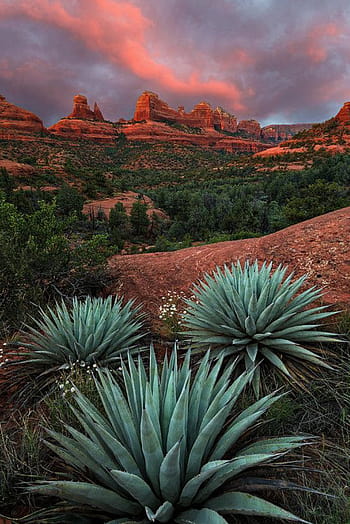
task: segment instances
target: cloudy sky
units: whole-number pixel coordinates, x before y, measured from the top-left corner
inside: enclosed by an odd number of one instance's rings
[[[206,100],[214,106],[221,105],[239,118],[255,118],[264,123],[318,122],[333,116],[344,101],[350,100],[350,0],[225,0],[0,0],[0,92],[11,102],[33,111],[49,125],[71,112],[72,98],[77,93],[86,94],[91,105],[98,101],[106,119],[132,118],[137,97],[145,90],[155,91],[174,108],[183,104],[188,111],[201,100]]]

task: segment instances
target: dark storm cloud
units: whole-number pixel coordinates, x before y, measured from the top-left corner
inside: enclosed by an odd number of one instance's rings
[[[132,116],[137,97],[145,89],[152,89],[172,106],[183,105],[188,109],[204,98],[214,105],[221,105],[242,118],[256,118],[264,123],[273,122],[321,121],[333,115],[344,101],[350,99],[349,85],[350,25],[348,0],[336,0],[331,3],[323,0],[216,0],[215,4],[210,0],[137,0],[129,1],[107,0],[0,0],[0,91],[8,100],[34,111],[49,125],[70,111],[72,96],[79,92],[87,95],[91,104],[97,99],[107,119]]]

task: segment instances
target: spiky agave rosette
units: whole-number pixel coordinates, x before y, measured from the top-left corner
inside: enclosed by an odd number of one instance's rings
[[[66,501],[80,506],[80,516],[89,505],[105,515],[105,522],[116,524],[143,522],[174,522],[181,524],[225,523],[224,514],[256,515],[305,522],[290,512],[248,492],[278,485],[274,480],[255,477],[253,483],[249,473],[252,468],[273,463],[290,450],[310,442],[310,438],[302,436],[272,438],[246,443],[243,436],[281,395],[271,394],[255,402],[239,414],[235,408],[238,397],[250,378],[251,372],[245,372],[234,381],[230,380],[232,365],[220,374],[222,359],[212,367],[208,351],[195,374],[190,367],[190,350],[179,366],[175,348],[169,362],[166,358],[160,371],[151,347],[148,372],[139,356],[137,366],[129,355],[128,364],[122,364],[125,392],[121,389],[110,371],[100,372],[95,385],[104,408],[103,413],[78,391],[75,396],[76,404],[71,407],[84,432],[65,424],[66,435],[52,431],[47,432],[55,443],[47,442],[48,446],[67,463],[83,475],[84,481],[60,481],[42,482],[30,488],[31,492],[57,496]],[[229,458],[225,458],[234,445],[238,450]]]
[[[137,342],[146,334],[142,331],[145,314],[140,313],[140,306],[135,307],[133,299],[123,304],[123,298],[110,296],[105,299],[88,297],[81,301],[74,297],[71,309],[62,301],[53,308],[41,309],[39,318],[33,318],[33,326],[26,326],[26,330],[22,332],[23,339],[20,343],[10,347],[7,351],[9,356],[5,371],[9,376],[9,380],[14,387],[17,397],[26,400],[54,386],[62,372],[67,372],[75,367],[87,368],[92,366],[111,367],[119,365],[120,355],[129,351],[135,351]],[[3,384],[7,385],[7,380],[3,380]]]
[[[209,344],[213,349],[213,354],[232,355],[243,362],[247,370],[255,369],[252,379],[255,394],[259,397],[261,362],[268,363],[285,376],[296,378],[300,377],[303,371],[315,365],[329,367],[318,353],[305,347],[317,342],[339,342],[339,338],[336,334],[319,330],[320,321],[336,313],[325,310],[327,305],[319,305],[310,309],[306,309],[311,303],[322,297],[322,292],[314,286],[302,292],[299,291],[305,282],[307,275],[302,276],[293,282],[293,272],[286,276],[287,267],[280,266],[272,273],[272,263],[267,265],[264,261],[260,269],[256,260],[252,265],[247,261],[242,269],[240,262],[224,269],[217,268],[212,275],[208,275],[192,290],[196,300],[186,299],[187,309],[183,316],[184,334],[189,335],[193,346],[207,348]]]

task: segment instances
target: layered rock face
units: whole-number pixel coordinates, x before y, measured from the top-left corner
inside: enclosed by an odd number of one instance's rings
[[[343,125],[350,125],[350,102],[346,102],[340,110],[335,117],[335,119]]]
[[[74,96],[73,103],[73,110],[71,114],[66,118],[75,118],[85,120],[101,121],[105,121],[96,101],[93,112],[88,104],[87,99],[84,95],[79,95]]]
[[[257,139],[259,139],[261,134],[261,127],[259,122],[253,119],[249,119],[251,120],[244,120],[240,121],[238,125],[237,130],[242,132]]]
[[[278,142],[282,140],[286,140],[292,138],[296,134],[304,130],[310,129],[314,124],[310,123],[303,124],[273,124],[266,126],[261,129],[261,137],[265,140],[273,141]]]
[[[76,138],[89,139],[106,143],[113,143],[118,135],[115,128],[110,122],[105,122],[101,111],[95,102],[94,111],[89,107],[86,96],[80,95],[75,95],[73,102],[73,110],[67,117],[63,118],[58,122],[49,128],[49,131],[55,135],[64,136],[68,138]]]
[[[213,110],[209,103],[205,102],[199,102],[190,113],[186,113],[182,105],[176,110],[171,108],[167,103],[160,99],[157,94],[150,91],[146,91],[137,99],[134,121],[138,121],[148,120],[162,122],[171,122],[186,125],[192,127],[198,127],[206,129],[215,129],[233,132],[237,131],[237,122],[236,118],[220,108]]]
[[[40,118],[34,114],[28,111],[8,102],[4,96],[0,95],[0,138],[22,138],[20,137],[41,133],[45,129]]]

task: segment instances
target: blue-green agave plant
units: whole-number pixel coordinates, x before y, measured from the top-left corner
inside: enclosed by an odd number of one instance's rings
[[[225,514],[264,516],[306,522],[284,509],[249,492],[277,486],[279,481],[258,477],[250,478],[252,468],[274,463],[288,451],[309,442],[309,438],[302,436],[271,438],[247,443],[243,436],[281,395],[271,394],[257,401],[239,413],[235,407],[238,397],[250,378],[251,372],[245,372],[234,381],[229,380],[233,369],[230,365],[221,375],[222,359],[212,367],[208,351],[195,374],[190,367],[190,351],[179,366],[175,349],[169,361],[166,357],[160,371],[152,348],[147,371],[140,357],[136,365],[129,354],[128,365],[122,363],[123,389],[110,371],[101,371],[95,380],[98,393],[104,409],[100,410],[78,391],[75,396],[75,405],[70,405],[83,432],[65,424],[66,434],[47,431],[52,440],[46,444],[68,464],[82,474],[84,481],[45,481],[31,487],[30,492],[56,496],[75,506],[80,519],[85,508],[90,507],[105,515],[104,522],[111,524],[128,524],[153,522],[187,524],[225,524]],[[63,514],[60,522],[65,522]]]
[[[212,346],[214,354],[232,355],[237,358],[237,362],[243,362],[247,370],[255,369],[252,379],[255,394],[260,395],[260,363],[266,363],[285,376],[298,379],[299,372],[317,366],[329,367],[319,355],[304,346],[319,342],[334,342],[339,340],[335,334],[319,330],[320,322],[335,312],[324,311],[328,306],[317,306],[305,309],[313,302],[322,296],[322,292],[314,287],[299,292],[308,275],[304,275],[293,282],[293,272],[286,277],[287,267],[279,266],[273,273],[271,264],[263,263],[260,269],[256,260],[253,264],[246,262],[243,268],[239,262],[223,269],[217,268],[212,276],[207,274],[203,280],[193,288],[194,298],[186,300],[187,309],[183,317],[184,334],[189,335],[194,346],[205,348]]]
[[[118,364],[122,354],[136,349],[136,344],[146,333],[142,331],[144,315],[140,311],[140,306],[134,308],[133,299],[123,305],[123,298],[110,296],[106,299],[89,297],[80,301],[74,297],[71,309],[67,307],[65,303],[57,304],[55,308],[47,308],[47,312],[41,309],[39,319],[33,319],[34,326],[27,326],[27,330],[23,333],[24,341],[20,343],[24,351],[9,347],[9,353],[15,353],[16,359],[10,359],[6,371],[9,376],[9,380],[16,385],[16,393],[25,399],[36,391],[46,390],[49,385],[54,385],[60,372],[70,369],[74,366],[89,367],[112,367]]]

